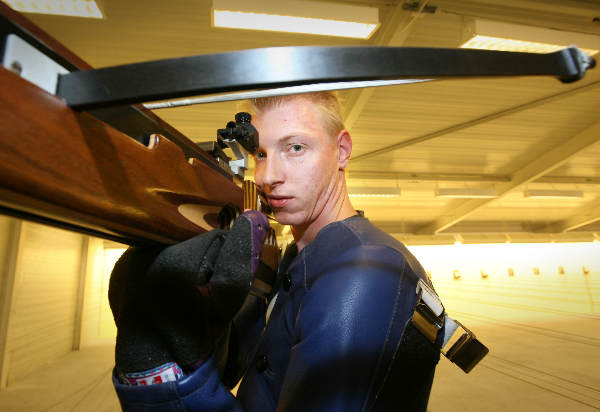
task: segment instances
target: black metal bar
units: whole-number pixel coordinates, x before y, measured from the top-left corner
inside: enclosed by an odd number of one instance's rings
[[[58,95],[64,98],[71,107],[83,110],[95,108],[214,93],[267,88],[294,86],[303,84],[382,79],[484,76],[554,76],[566,82],[581,78],[594,61],[574,47],[547,54],[464,49],[369,47],[282,47],[247,50],[232,52],[170,59],[125,65],[93,70],[75,72],[62,75],[59,80]]]

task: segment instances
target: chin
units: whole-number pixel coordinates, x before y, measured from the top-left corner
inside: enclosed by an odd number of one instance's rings
[[[274,211],[274,214],[276,221],[282,225],[286,225],[295,226],[302,224],[305,220],[303,216],[298,216],[298,214],[293,213],[280,210],[281,211]]]

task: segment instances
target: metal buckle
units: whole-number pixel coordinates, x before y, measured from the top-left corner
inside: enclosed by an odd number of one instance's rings
[[[490,350],[476,338],[474,333],[457,321],[447,316],[445,319],[446,326],[445,337],[441,350],[442,354],[459,367],[466,373],[469,373]],[[457,336],[456,332],[460,328],[464,332]]]
[[[443,305],[433,290],[423,281],[419,280],[417,287],[418,297],[412,319],[412,323],[431,343],[435,344],[440,330],[445,324],[444,337],[441,347],[441,353],[463,370],[465,373],[469,373],[490,350],[476,338],[474,333],[457,321],[446,315]],[[455,333],[460,329],[463,333]]]
[[[432,343],[436,342],[439,331],[444,326],[444,309],[436,294],[420,279],[417,288],[418,297],[412,319],[413,325]]]

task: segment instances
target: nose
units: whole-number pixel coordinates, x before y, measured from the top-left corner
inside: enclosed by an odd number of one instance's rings
[[[284,172],[281,162],[277,158],[276,156],[268,156],[260,161],[256,161],[255,174],[255,183],[265,191],[268,195],[277,186],[283,183],[285,179]]]

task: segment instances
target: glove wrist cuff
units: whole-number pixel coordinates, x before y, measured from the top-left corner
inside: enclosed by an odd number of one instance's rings
[[[136,386],[145,386],[164,383],[172,381],[176,381],[184,377],[184,373],[177,363],[173,362],[169,362],[145,371],[125,373],[118,371],[117,375],[120,382],[127,385]]]

